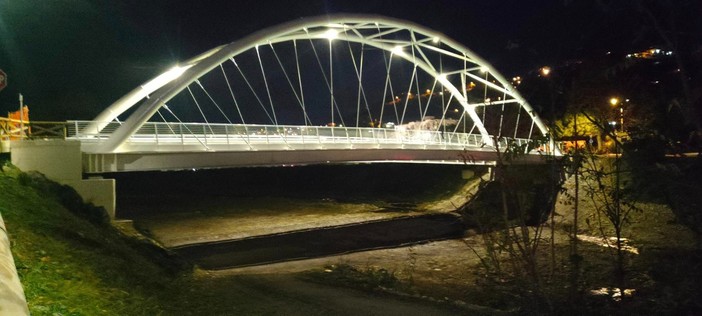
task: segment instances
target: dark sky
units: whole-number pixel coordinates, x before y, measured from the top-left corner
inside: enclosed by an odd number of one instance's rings
[[[593,1],[555,0],[517,1],[430,0],[345,0],[341,1],[305,0],[287,1],[251,0],[129,0],[117,1],[89,0],[0,0],[0,68],[9,74],[9,86],[0,93],[0,114],[17,109],[19,92],[24,95],[26,104],[30,105],[32,120],[91,119],[112,102],[135,87],[172,65],[218,45],[234,41],[262,28],[302,17],[342,12],[380,14],[412,21],[444,33],[475,51],[508,77],[534,69],[540,66],[599,51],[646,47],[651,42],[631,37],[638,21],[626,15],[603,10]]]

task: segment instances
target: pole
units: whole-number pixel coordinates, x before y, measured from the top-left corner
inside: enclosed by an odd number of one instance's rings
[[[19,97],[19,107],[20,127],[20,140],[23,140],[24,136],[24,128],[23,105],[23,96],[20,92]]]
[[[623,133],[625,131],[624,126],[624,122],[623,107],[620,107],[619,111],[620,113],[620,128]]]

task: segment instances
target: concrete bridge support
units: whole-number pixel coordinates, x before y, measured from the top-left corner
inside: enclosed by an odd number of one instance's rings
[[[11,145],[11,162],[23,171],[37,171],[42,173],[51,180],[70,186],[76,190],[85,201],[105,208],[110,218],[114,218],[116,203],[115,180],[111,179],[93,178],[83,179],[81,141],[50,139],[48,140],[29,140],[13,141]]]

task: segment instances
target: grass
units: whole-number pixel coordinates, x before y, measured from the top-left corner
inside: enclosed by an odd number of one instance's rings
[[[214,276],[205,271],[183,264],[163,250],[124,234],[107,221],[102,210],[82,203],[74,190],[47,180],[41,175],[23,173],[13,167],[5,165],[0,173],[0,212],[5,220],[18,273],[24,288],[31,315],[270,315],[275,314],[312,315],[339,314],[338,307],[330,307],[287,289],[279,289],[278,285],[298,279],[297,275],[265,276]],[[393,275],[379,270],[366,283],[371,284],[381,279],[392,283]],[[357,285],[363,272],[345,281]]]
[[[178,262],[167,253],[146,243],[126,237],[107,222],[100,210],[80,203],[74,191],[47,181],[41,176],[25,174],[10,166],[4,166],[0,175],[0,211],[6,223],[17,268],[32,315],[262,315],[279,314],[285,310],[295,310],[300,314],[324,314],[324,308],[277,290],[270,282],[257,276],[242,276],[216,277]],[[556,313],[597,314],[698,314],[702,312],[702,304],[698,299],[702,293],[702,255],[694,247],[694,237],[687,228],[677,222],[669,208],[659,204],[647,202],[641,204],[642,212],[634,214],[624,236],[641,251],[639,255],[627,254],[627,287],[636,289],[634,297],[617,303],[609,296],[589,296],[590,289],[617,287],[612,280],[612,250],[590,243],[580,242],[580,253],[583,258],[577,290],[580,298],[575,301],[570,296],[569,272],[572,264],[568,255],[567,230],[571,225],[565,221],[556,226],[556,235],[562,241],[556,246],[557,266],[551,277],[545,279],[543,288],[550,305],[547,309],[531,298],[528,287],[516,278],[497,277],[481,274],[480,266],[465,266],[475,271],[476,277],[466,281],[464,286],[447,289],[438,289],[420,282],[408,282],[393,271],[382,268],[362,268],[341,264],[310,272],[302,277],[329,284],[349,286],[370,291],[380,288],[430,295],[454,293],[454,299],[515,313],[549,310]],[[585,209],[580,218],[581,234],[599,236],[599,232],[588,217]],[[559,213],[564,219],[570,216],[567,205],[560,205]],[[543,267],[548,266],[549,256],[548,248],[542,250]],[[545,276],[552,272],[546,269],[541,273]]]
[[[30,311],[34,315],[155,315],[162,308],[157,294],[159,290],[171,286],[175,279],[172,271],[143,256],[109,224],[91,222],[67,210],[56,192],[38,190],[33,180],[42,179],[38,176],[30,177],[7,165],[0,176],[0,210],[5,220],[18,273],[23,284]]]

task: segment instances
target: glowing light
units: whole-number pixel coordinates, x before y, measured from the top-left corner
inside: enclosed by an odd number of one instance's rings
[[[549,76],[550,72],[551,72],[551,68],[547,66],[545,66],[540,69],[540,73],[544,76]]]
[[[609,101],[612,106],[615,106],[619,103],[619,99],[615,97],[612,97]]]
[[[483,73],[487,73],[489,70],[489,68],[485,66],[481,67],[480,71]]]
[[[160,88],[170,82],[181,76],[187,69],[192,66],[187,66],[183,67],[175,66],[147,83],[141,86],[144,91],[148,94]]]
[[[438,37],[434,37],[432,40],[432,42],[436,44],[440,42],[440,38]]]
[[[338,37],[339,31],[332,29],[330,29],[328,30],[322,34],[322,37],[331,40],[335,39]]]
[[[405,54],[402,46],[396,46],[392,49],[392,53],[397,55],[404,56]]]

